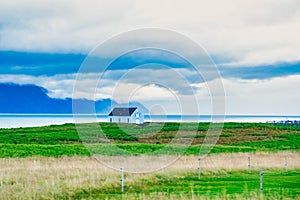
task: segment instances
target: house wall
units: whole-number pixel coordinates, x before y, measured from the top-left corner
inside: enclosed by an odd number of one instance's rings
[[[130,116],[110,116],[109,122],[120,123],[133,123],[132,120]],[[111,118],[111,122],[110,120]]]
[[[132,114],[131,116],[108,116],[108,122],[117,123],[130,123],[143,124],[144,122],[144,117],[142,113],[137,110],[135,110]],[[140,117],[137,117],[137,113],[138,115]]]
[[[137,110],[139,109],[135,110],[135,111],[132,115],[132,116],[134,119],[133,120],[134,122],[133,123],[139,124],[143,124],[144,122],[144,115],[140,112]],[[137,114],[139,114],[139,117],[137,117]]]

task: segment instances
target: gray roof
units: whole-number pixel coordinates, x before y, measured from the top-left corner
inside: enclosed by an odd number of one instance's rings
[[[133,112],[138,108],[136,107],[117,107],[113,109],[109,114],[109,116],[131,116]]]

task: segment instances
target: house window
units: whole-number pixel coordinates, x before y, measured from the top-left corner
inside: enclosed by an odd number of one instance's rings
[[[110,118],[110,122],[112,122],[112,118]]]
[[[129,118],[127,118],[127,123],[129,123]]]
[[[121,118],[119,118],[118,120],[119,124],[121,122]]]

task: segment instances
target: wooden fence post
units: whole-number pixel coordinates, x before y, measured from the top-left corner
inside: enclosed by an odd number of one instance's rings
[[[121,169],[121,190],[123,194],[124,192],[124,167],[119,168]]]
[[[201,175],[201,157],[199,157],[198,160],[198,178],[200,181]]]
[[[251,155],[249,155],[248,158],[248,168],[250,174],[251,172]]]
[[[261,167],[260,169],[260,193],[262,196],[263,192],[263,171]]]
[[[288,161],[286,156],[285,158],[285,165],[286,173],[288,170]]]

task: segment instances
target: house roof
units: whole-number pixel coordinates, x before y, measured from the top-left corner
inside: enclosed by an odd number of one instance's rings
[[[109,116],[131,116],[133,112],[138,108],[136,107],[117,107],[113,109],[109,114]]]

